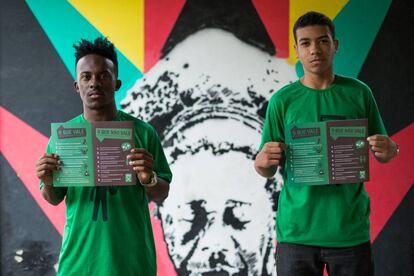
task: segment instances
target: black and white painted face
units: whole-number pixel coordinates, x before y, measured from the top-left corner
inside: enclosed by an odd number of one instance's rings
[[[170,255],[179,275],[262,275],[263,266],[268,266],[265,271],[271,272],[274,268],[275,223],[272,196],[272,191],[265,188],[266,180],[258,180],[254,170],[243,171],[251,165],[251,161],[243,152],[231,151],[221,154],[213,155],[210,150],[201,149],[196,155],[189,153],[181,156],[172,166],[172,170],[176,173],[174,181],[177,185],[171,195],[159,209],[161,216],[165,239],[167,243]],[[181,185],[177,183],[192,183],[188,185]]]
[[[174,175],[169,196],[159,209],[165,238],[171,259],[179,275],[274,275],[275,265],[274,257],[275,231],[275,194],[282,184],[281,174],[277,174],[275,182],[267,182],[255,172],[253,160],[259,145],[267,103],[272,93],[297,78],[294,67],[253,47],[242,42],[230,33],[216,29],[205,29],[190,36],[179,44],[141,79],[135,85],[121,105],[126,112],[148,121],[157,128]]]

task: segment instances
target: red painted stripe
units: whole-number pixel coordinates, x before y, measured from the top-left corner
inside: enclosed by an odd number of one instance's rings
[[[276,56],[282,58],[287,58],[289,55],[289,0],[253,0],[253,3],[265,26],[269,35],[275,46],[276,50]]]
[[[400,154],[393,160],[386,164],[382,164],[378,162],[371,155],[370,162],[370,166],[371,172],[370,177],[371,181],[366,183],[365,187],[371,199],[371,240],[374,241],[402,200],[411,187],[414,182],[414,163],[413,159],[414,153],[414,122],[407,127],[391,137],[400,147]]]
[[[65,204],[61,204],[57,206],[53,206],[46,202],[41,195],[39,188],[39,181],[35,173],[35,166],[37,161],[43,154],[47,146],[48,140],[45,136],[36,130],[2,107],[0,107],[0,151],[21,180],[36,202],[56,229],[62,236],[65,222]]]
[[[176,276],[177,274],[168,253],[167,245],[166,245],[160,220],[152,216],[151,215],[151,220],[153,231],[155,243],[157,259],[157,276]],[[155,203],[151,203],[150,206],[151,214],[155,206]]]
[[[154,66],[159,61],[161,50],[165,43],[167,38],[171,31],[174,25],[185,2],[185,0],[177,0],[173,1],[165,0],[159,0],[155,1],[151,0],[146,0],[144,4],[144,68],[144,72],[146,72]]]
[[[0,151],[16,173],[29,192],[51,223],[62,236],[66,219],[65,212],[66,206],[62,203],[57,206],[53,206],[46,202],[41,195],[39,189],[39,181],[35,175],[35,165],[38,159],[45,151],[48,142],[48,138],[14,115],[2,107],[0,107]],[[152,216],[152,223],[156,248],[157,257],[158,275],[176,275],[174,267],[169,257],[160,221]],[[149,207],[153,209],[153,204]]]

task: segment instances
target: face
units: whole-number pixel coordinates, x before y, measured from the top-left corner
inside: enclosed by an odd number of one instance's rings
[[[296,54],[298,58],[302,63],[305,74],[312,74],[320,76],[327,74],[331,74],[333,69],[333,61],[334,55],[338,47],[338,41],[333,39],[328,26],[318,25],[314,25],[297,29],[296,32],[297,40],[295,46]]]
[[[268,271],[270,275],[275,267],[274,259],[275,225],[270,192],[265,189],[265,180],[257,176],[252,166],[252,161],[246,158],[245,154],[240,152],[233,152],[217,156],[213,159],[210,151],[200,151],[196,155],[188,154],[181,156],[179,161],[170,167],[175,172],[174,181],[177,185],[172,186],[169,197],[159,209],[161,216],[165,239],[168,246],[169,253],[178,273],[182,275],[267,275],[261,271]],[[241,170],[237,168],[248,168],[252,170]]]
[[[84,111],[86,113],[93,110],[102,111],[106,109],[115,107],[115,102],[114,95],[115,91],[119,89],[121,82],[117,79],[116,68],[112,61],[99,55],[93,54],[82,57],[78,62],[76,68],[76,75],[77,79],[74,83],[75,89],[79,93],[83,103]]]

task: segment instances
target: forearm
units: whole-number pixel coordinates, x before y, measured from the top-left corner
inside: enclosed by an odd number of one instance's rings
[[[145,188],[147,193],[148,199],[150,201],[154,201],[158,203],[162,202],[163,201],[168,197],[170,185],[169,183],[161,178],[157,178],[158,183],[154,186],[152,187],[147,187]]]
[[[66,194],[67,190],[67,188],[61,187],[55,187],[48,185],[43,184],[41,191],[43,198],[51,204],[56,206],[57,205],[63,200]]]

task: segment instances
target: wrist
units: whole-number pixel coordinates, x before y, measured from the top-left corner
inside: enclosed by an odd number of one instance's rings
[[[393,157],[395,157],[399,155],[400,151],[399,145],[398,144],[394,142],[394,152]]]

